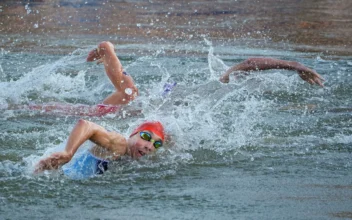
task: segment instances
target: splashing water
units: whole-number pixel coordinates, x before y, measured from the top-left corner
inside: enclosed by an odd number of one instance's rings
[[[235,81],[227,85],[218,82],[219,75],[229,68],[220,58],[214,55],[214,48],[209,40],[204,40],[208,46],[208,58],[206,62],[195,59],[188,61],[190,67],[175,70],[171,67],[179,62],[177,59],[160,58],[157,52],[155,57],[142,57],[124,65],[126,70],[136,79],[136,83],[143,91],[137,101],[129,107],[143,109],[143,117],[137,120],[133,118],[127,120],[127,124],[133,127],[145,119],[160,120],[165,123],[168,130],[177,144],[176,149],[183,151],[207,148],[219,152],[224,152],[238,149],[244,146],[260,144],[262,138],[263,128],[267,126],[267,116],[278,107],[273,99],[262,98],[267,91],[271,93],[280,92],[288,93],[301,85],[296,76],[288,76],[277,71],[265,77],[253,74],[243,80]],[[1,82],[0,86],[5,89],[0,98],[3,106],[33,102],[43,102],[48,101],[65,102],[74,100],[74,102],[95,103],[111,90],[112,86],[106,86],[108,82],[101,68],[94,67],[90,64],[84,64],[84,57],[88,50],[77,50],[70,55],[34,68],[15,81]],[[176,83],[175,79],[179,80],[168,96],[163,98],[162,94],[165,83],[171,82]],[[209,76],[203,81],[199,81],[199,75]],[[182,79],[178,77],[179,72],[184,72]],[[99,76],[93,75],[98,70]],[[133,128],[127,128],[127,133]],[[152,79],[148,79],[150,75]]]

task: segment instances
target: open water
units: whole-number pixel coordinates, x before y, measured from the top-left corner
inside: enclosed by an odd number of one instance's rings
[[[73,180],[66,177],[60,172],[46,172],[41,175],[32,175],[33,167],[42,156],[62,148],[69,133],[80,116],[66,115],[62,112],[45,113],[16,107],[55,102],[73,105],[82,104],[95,105],[114,90],[101,65],[85,62],[86,54],[105,38],[97,37],[96,41],[64,54],[46,54],[0,50],[0,219],[352,219],[352,213],[352,112],[352,83],[351,79],[352,57],[332,55],[327,58],[316,52],[298,52],[293,50],[251,47],[251,39],[243,43],[216,43],[206,38],[196,41],[179,43],[164,41],[157,44],[134,42],[114,45],[126,71],[133,76],[141,95],[120,114],[112,114],[102,117],[83,117],[109,129],[118,131],[127,136],[137,124],[146,119],[156,119],[164,122],[170,140],[166,147],[137,161],[126,159],[114,163],[107,173],[89,179]],[[282,70],[259,72],[237,79],[231,78],[230,84],[221,84],[217,79],[227,68],[251,56],[264,56],[297,61],[314,69],[325,78],[325,88],[312,86],[301,80],[295,72]],[[174,83],[178,84],[167,96],[162,96],[164,83]],[[132,110],[142,110],[141,114],[133,116],[128,114]],[[62,40],[62,45],[70,45],[71,39]]]
[[[0,143],[2,151],[0,165],[1,197],[1,216],[5,219],[37,218],[122,219],[149,219],[153,218],[176,219],[237,219],[329,219],[338,218],[351,210],[352,187],[351,158],[351,94],[352,86],[350,81],[352,61],[349,57],[338,57],[333,60],[324,60],[317,54],[305,54],[293,52],[215,46],[206,39],[199,45],[172,49],[184,50],[184,54],[197,51],[198,56],[165,56],[162,52],[173,45],[160,45],[158,50],[152,45],[123,45],[121,49],[137,50],[141,47],[149,48],[150,56],[131,56],[124,54],[120,56],[126,71],[134,77],[142,95],[127,108],[144,110],[136,117],[125,115],[108,115],[104,117],[85,117],[110,129],[118,130],[127,136],[136,125],[145,119],[159,119],[164,123],[172,139],[168,147],[138,161],[116,162],[107,174],[86,180],[71,180],[57,172],[37,176],[31,173],[33,166],[42,155],[62,147],[78,116],[32,111],[24,109],[15,110],[3,108],[1,112],[1,134]],[[1,106],[21,104],[54,102],[96,104],[113,90],[101,66],[85,62],[85,57],[90,48],[77,50],[68,55],[60,56],[43,56],[34,54],[2,52],[1,57]],[[317,70],[326,79],[325,88],[311,86],[301,80],[295,72],[278,70],[255,73],[227,84],[221,84],[216,80],[225,69],[253,54],[298,61]],[[175,88],[167,97],[162,97],[162,88],[165,82],[178,82]]]

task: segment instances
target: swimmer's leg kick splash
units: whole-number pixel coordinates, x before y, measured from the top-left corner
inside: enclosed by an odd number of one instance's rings
[[[45,104],[38,104],[32,103],[28,105],[17,105],[6,109],[17,110],[27,110],[36,111],[42,114],[56,115],[75,116],[94,116],[99,117],[104,116],[109,114],[113,114],[117,115],[122,114],[123,106],[119,105],[110,105],[102,104],[94,105],[76,104],[72,104],[58,103],[52,102]],[[165,83],[163,87],[163,91],[160,95],[164,98],[171,93],[171,92],[178,83],[174,82],[172,83]],[[127,115],[136,116],[142,113],[141,109],[132,110],[128,109]]]
[[[100,104],[92,106],[91,105],[77,104],[52,103],[51,103],[46,104],[31,104],[27,106],[22,106],[22,109],[27,108],[30,110],[38,111],[45,114],[55,114],[83,116],[104,116],[110,114],[115,114],[117,115],[123,111],[123,106],[119,105],[112,105]],[[172,83],[165,83],[163,87],[163,91],[161,95],[164,98],[171,93],[171,92],[178,83],[174,82]],[[140,115],[143,110],[129,110],[126,114],[133,116]]]
[[[50,103],[46,104],[31,104],[27,106],[29,110],[35,110],[45,114],[63,114],[67,115],[88,116],[102,116],[119,112],[121,110],[121,106],[117,106],[101,104],[95,105],[94,106],[81,104],[74,104],[54,103]]]
[[[24,104],[20,109],[26,109],[39,112],[41,114],[55,115],[74,116],[92,116],[99,117],[111,114],[115,115],[134,116],[140,115],[143,111],[141,109],[131,110],[130,109],[126,112],[124,111],[124,107],[120,105],[109,105],[101,104],[90,106],[92,105],[76,104],[52,103],[46,104],[32,104],[25,106]]]

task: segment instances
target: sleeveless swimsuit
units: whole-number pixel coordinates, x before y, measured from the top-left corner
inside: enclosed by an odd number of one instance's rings
[[[98,174],[102,174],[108,169],[108,165],[109,161],[107,160],[102,159],[95,156],[88,150],[79,155],[77,158],[73,158],[73,160],[67,164],[65,164],[62,168],[63,173],[68,177],[74,179],[83,179],[87,178],[92,177]]]

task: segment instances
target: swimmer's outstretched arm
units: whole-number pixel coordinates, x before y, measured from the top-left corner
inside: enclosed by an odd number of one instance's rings
[[[138,91],[135,85],[131,76],[125,75],[123,73],[123,69],[122,65],[120,61],[116,55],[113,44],[107,41],[103,41],[98,45],[97,49],[90,51],[87,58],[87,62],[98,61],[98,63],[103,63],[107,75],[117,91],[106,98],[103,102],[103,104],[114,105],[128,104],[131,101],[138,95]]]
[[[78,149],[85,141],[90,140],[95,143],[111,152],[117,157],[125,154],[127,150],[127,141],[122,135],[115,132],[110,132],[95,123],[80,119],[75,126],[72,131],[69,137],[64,151],[55,153],[44,159],[43,159],[36,165],[35,172],[36,173],[46,170],[50,170],[57,169],[61,166],[69,162],[77,151]]]
[[[297,62],[292,61],[288,61],[271,58],[250,58],[239,64],[232,67],[228,70],[220,77],[220,81],[224,83],[229,83],[229,76],[232,72],[237,75],[242,73],[247,74],[251,71],[267,70],[272,69],[281,69],[292,70],[297,71],[300,77],[304,80],[313,85],[316,84],[323,87],[322,81],[325,80],[315,71]]]

